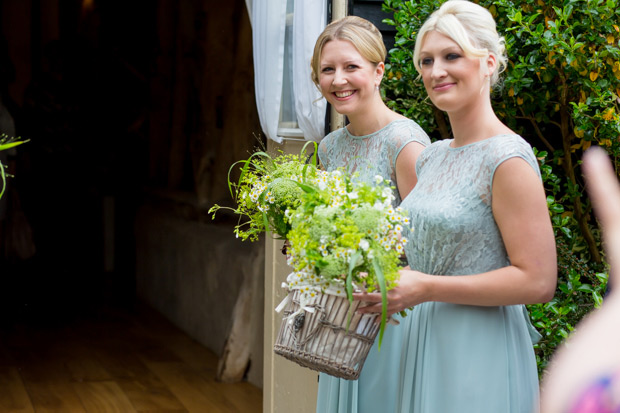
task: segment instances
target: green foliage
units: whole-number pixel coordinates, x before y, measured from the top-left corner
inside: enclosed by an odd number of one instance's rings
[[[536,355],[539,372],[543,372],[551,356],[555,350],[574,328],[577,323],[594,307],[598,307],[603,302],[602,294],[606,287],[608,275],[605,271],[605,265],[586,259],[579,253],[587,248],[579,231],[579,226],[572,214],[567,214],[564,204],[566,198],[562,193],[562,179],[556,175],[547,159],[547,152],[534,150],[540,162],[542,176],[547,194],[547,201],[556,238],[558,261],[558,284],[556,293],[553,299],[547,303],[528,305],[533,324],[542,335],[542,339],[535,345]],[[594,230],[596,239],[600,239],[599,230]]]
[[[7,150],[27,142],[18,138],[10,137],[3,133],[0,137],[0,151]],[[0,178],[1,182],[0,199],[4,194],[6,187],[6,179],[8,175],[5,170],[7,168],[0,161]]]
[[[228,178],[228,184],[231,195],[237,206],[233,208],[215,204],[208,210],[214,220],[218,211],[222,209],[231,211],[239,217],[239,221],[234,229],[234,233],[243,240],[257,241],[260,234],[269,231],[284,239],[291,228],[290,215],[299,205],[305,181],[316,176],[317,170],[316,142],[308,142],[303,148],[299,154],[287,154],[281,153],[276,156],[272,156],[264,151],[256,151],[248,159],[235,162],[229,169]],[[307,145],[315,145],[314,153],[308,160],[306,150]],[[233,180],[233,174],[238,169],[239,174],[237,180]]]
[[[620,13],[617,0],[495,0],[475,1],[488,9],[496,19],[498,30],[505,38],[509,64],[503,76],[503,84],[493,91],[493,107],[501,119],[535,146],[546,150],[538,153],[556,238],[558,257],[558,288],[554,299],[549,303],[529,306],[533,322],[544,337],[536,347],[539,369],[543,370],[554,350],[588,311],[601,303],[607,277],[599,233],[583,183],[579,166],[582,153],[594,143],[607,149],[617,169],[620,161],[620,119],[619,115],[620,91]],[[384,0],[384,10],[393,14],[393,18],[385,21],[397,29],[395,48],[390,51],[390,63],[386,65],[385,96],[388,106],[419,122],[434,140],[449,137],[449,128],[445,116],[431,104],[414,67],[412,57],[417,30],[439,3],[429,0],[412,1]]]

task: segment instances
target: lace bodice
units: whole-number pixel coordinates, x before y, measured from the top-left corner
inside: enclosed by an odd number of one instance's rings
[[[396,160],[400,152],[406,144],[415,141],[426,146],[430,144],[430,140],[428,136],[416,122],[406,119],[393,121],[375,133],[363,136],[355,136],[350,134],[346,127],[336,130],[325,137],[321,142],[318,150],[319,158],[323,167],[329,171],[343,166],[348,173],[358,172],[360,181],[372,182],[377,174],[389,180],[393,186],[397,188],[396,171]],[[398,191],[396,189],[394,205],[398,205],[401,201]]]
[[[414,233],[408,234],[407,257],[412,269],[434,275],[461,275],[481,273],[509,265],[509,259],[491,209],[493,176],[496,168],[508,158],[519,157],[528,162],[540,176],[539,166],[530,145],[518,135],[499,135],[491,138],[458,148],[449,147],[452,140],[437,141],[424,150],[417,161],[418,184],[400,205],[410,213]]]

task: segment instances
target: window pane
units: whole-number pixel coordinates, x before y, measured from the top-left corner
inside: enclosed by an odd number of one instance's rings
[[[298,125],[295,110],[295,103],[292,79],[293,81],[292,70],[293,26],[293,16],[294,0],[287,0],[287,13],[285,35],[284,62],[283,63],[283,84],[280,117],[280,128],[298,128]]]

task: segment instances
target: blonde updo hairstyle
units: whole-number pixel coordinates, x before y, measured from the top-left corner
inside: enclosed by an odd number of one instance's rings
[[[350,41],[362,56],[376,66],[381,62],[385,61],[387,55],[387,51],[381,34],[377,27],[367,20],[357,16],[348,16],[331,22],[326,27],[318,38],[316,42],[311,63],[311,76],[314,83],[319,89],[320,63],[323,48],[329,41],[336,40],[345,40]]]
[[[490,76],[490,85],[493,86],[498,82],[500,73],[506,69],[507,59],[505,47],[505,40],[497,32],[495,20],[487,9],[474,3],[464,0],[450,0],[442,4],[439,9],[432,13],[423,25],[418,33],[414,50],[414,64],[419,73],[421,73],[419,54],[426,35],[433,30],[450,38],[457,43],[467,56],[480,59],[481,63],[480,68],[482,75],[486,74],[486,59],[490,53],[496,57],[497,68]]]

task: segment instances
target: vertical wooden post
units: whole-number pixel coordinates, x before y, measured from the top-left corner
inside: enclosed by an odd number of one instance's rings
[[[269,233],[266,238],[265,259],[265,292],[264,325],[264,364],[263,387],[263,413],[286,413],[290,412],[305,413],[313,413],[316,409],[316,396],[318,389],[318,373],[300,366],[293,362],[274,354],[273,349],[283,316],[275,312],[275,308],[285,297],[287,293],[281,286],[292,269],[287,265],[285,257],[281,252],[283,241],[273,239]],[[272,153],[279,149],[287,153],[299,153],[306,141],[294,140],[285,140],[281,146],[270,140],[267,148]]]

